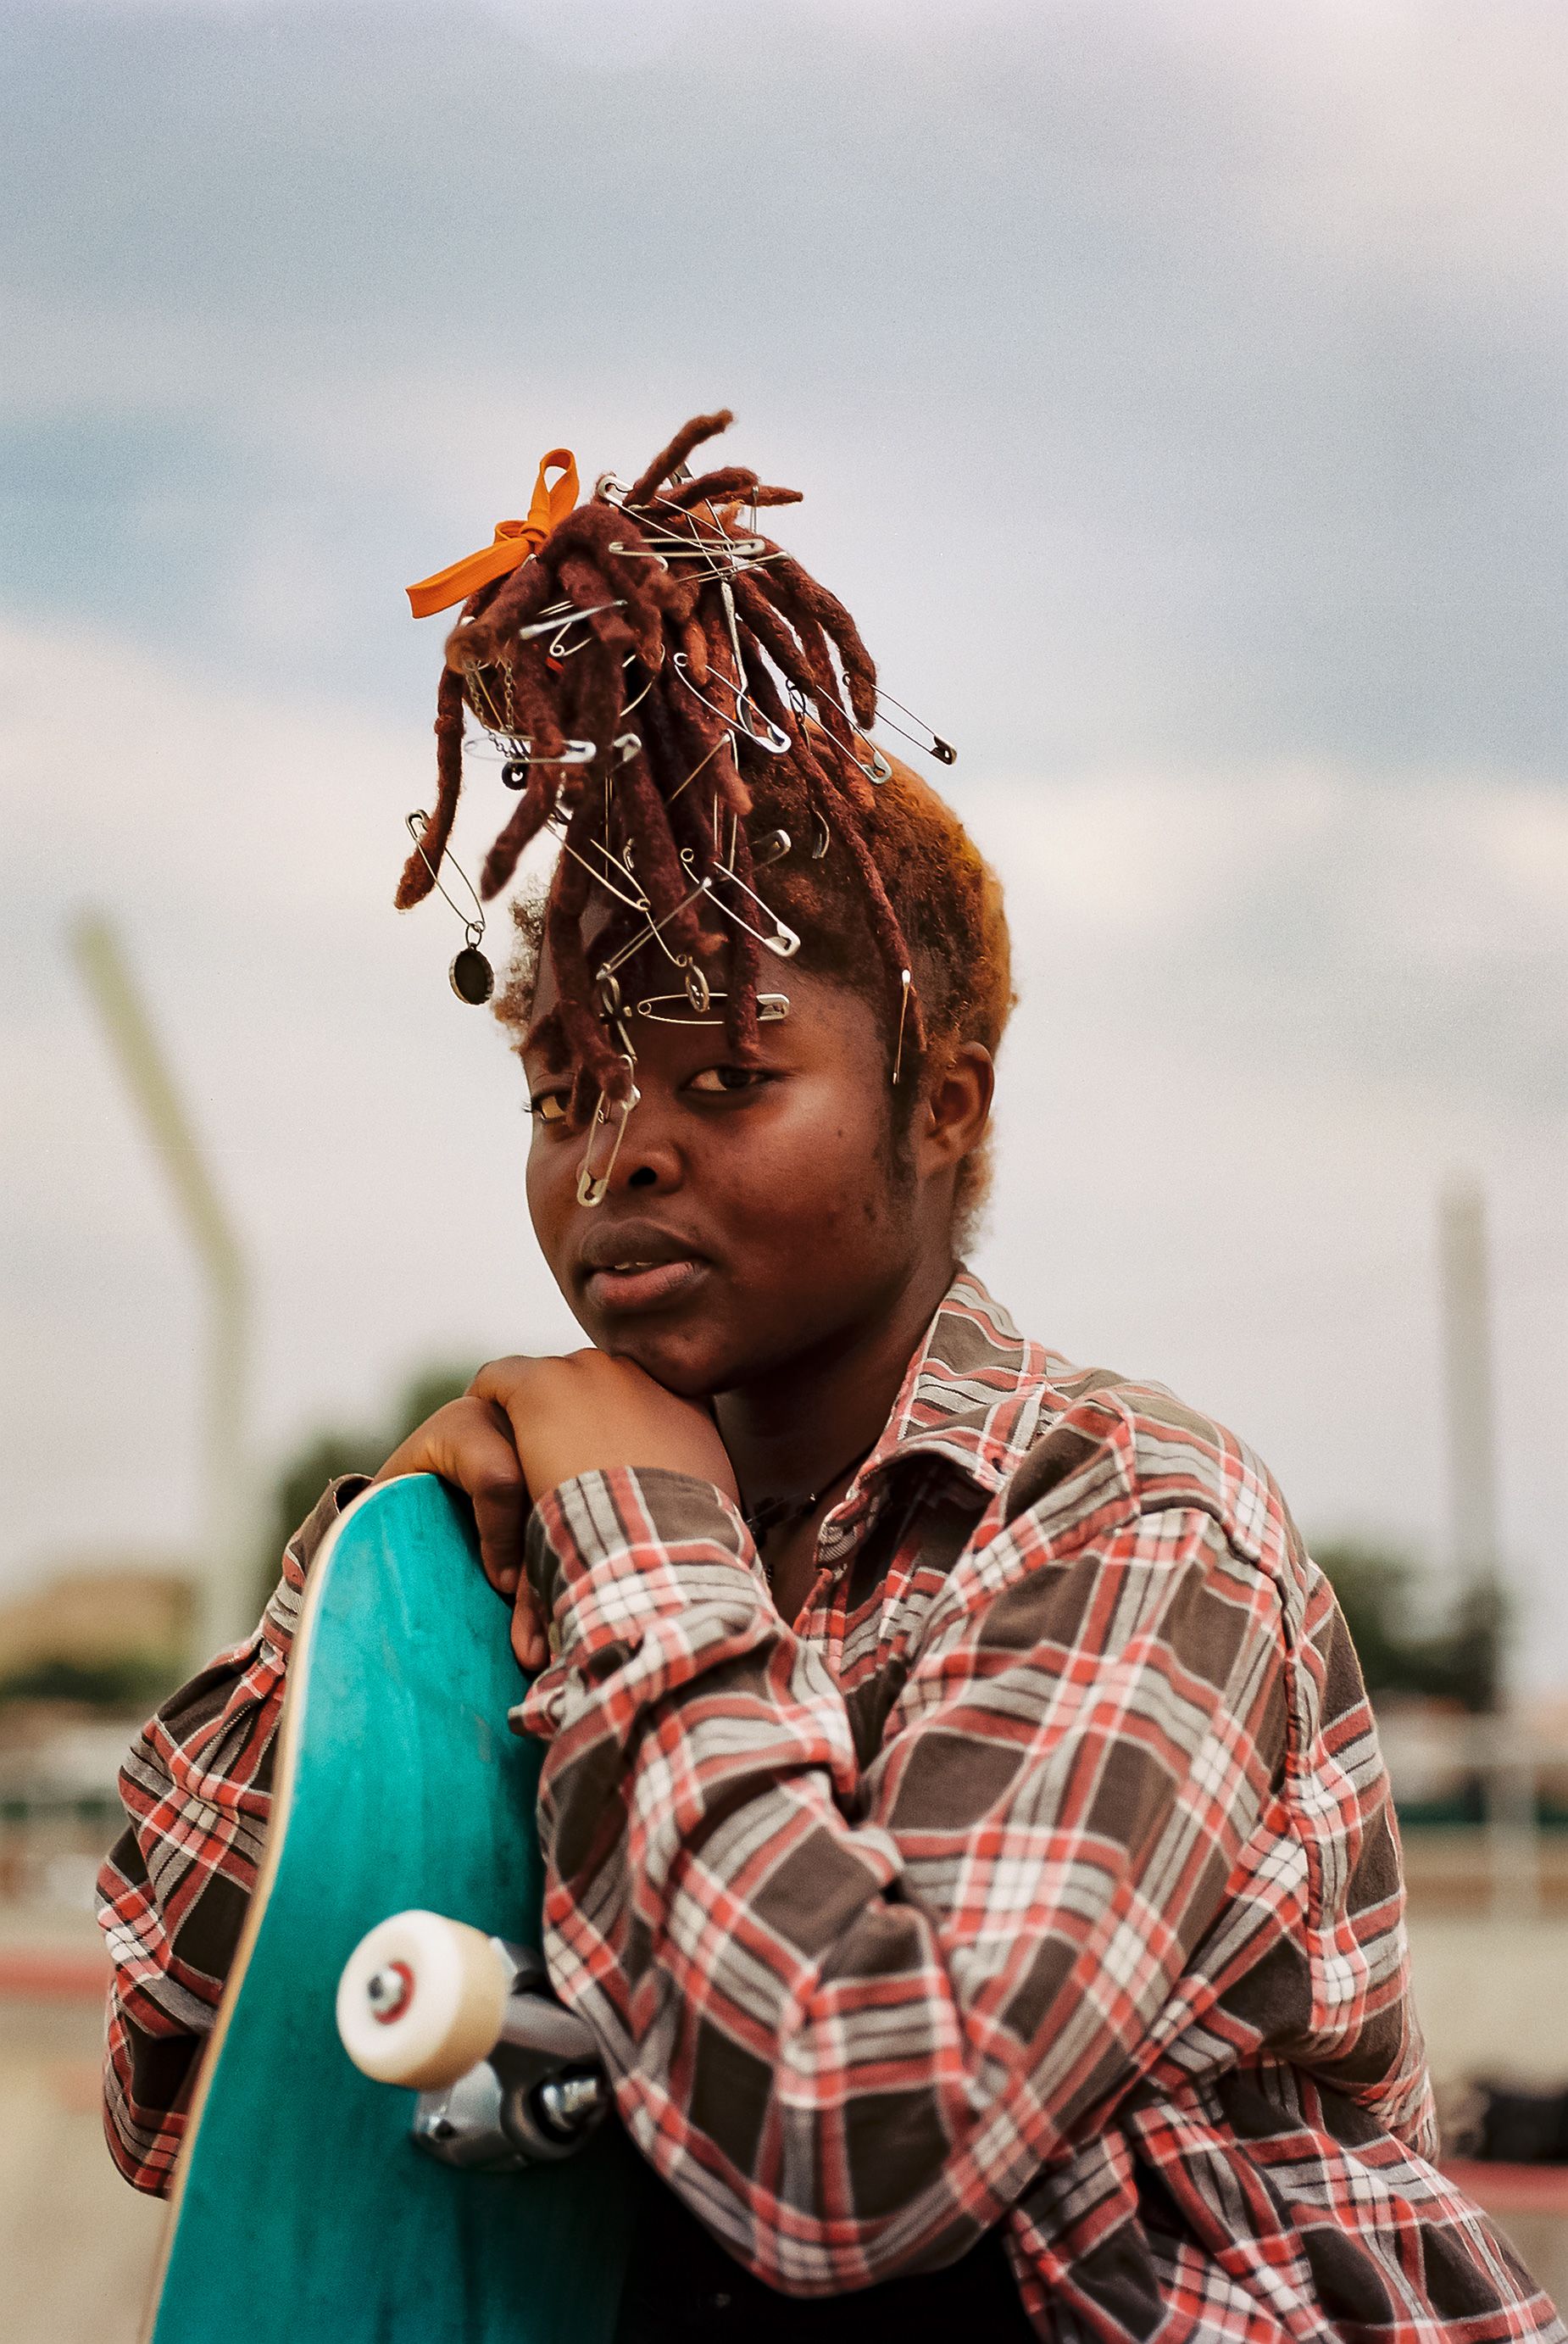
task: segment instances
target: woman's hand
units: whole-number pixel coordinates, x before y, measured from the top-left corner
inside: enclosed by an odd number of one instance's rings
[[[522,1571],[524,1530],[533,1496],[586,1471],[622,1467],[667,1469],[713,1482],[729,1498],[738,1499],[738,1485],[718,1430],[706,1409],[668,1393],[633,1363],[588,1349],[563,1358],[506,1358],[482,1367],[464,1397],[439,1409],[400,1445],[375,1477],[378,1482],[418,1471],[432,1471],[467,1493],[474,1506],[485,1575],[500,1593],[516,1600],[511,1642],[521,1667],[532,1672],[545,1665],[548,1646]]]

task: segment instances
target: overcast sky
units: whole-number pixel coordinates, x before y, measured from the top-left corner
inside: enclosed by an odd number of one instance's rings
[[[1002,1066],[1002,1176],[980,1268],[1033,1331],[1073,1353],[1164,1379],[1261,1449],[1311,1535],[1371,1531],[1442,1561],[1446,1511],[1433,1239],[1437,1192],[1457,1172],[1485,1183],[1493,1233],[1503,1522],[1537,1681],[1568,1682],[1568,1591],[1558,1492],[1568,1380],[1568,845],[1563,671],[1568,16],[1555,0],[1029,5],[644,0],[347,5],[55,5],[0,11],[0,757],[7,848],[0,882],[7,1258],[0,1585],[87,1551],[181,1548],[196,1534],[199,1298],[177,1228],[85,1003],[63,939],[73,909],[95,902],[117,915],[252,1253],[260,1299],[256,1440],[265,1460],[323,1418],[374,1415],[408,1367],[570,1339],[526,1234],[519,1083],[497,1032],[446,990],[456,925],[437,903],[402,921],[388,905],[407,807],[425,801],[440,621],[414,625],[400,591],[521,510],[545,447],[628,472],[695,407],[733,405],[735,456],[808,491],[789,541],[855,608],[890,686],[960,745],[949,789],[1009,882],[1024,996]],[[458,840],[477,855],[498,812],[475,798]]]

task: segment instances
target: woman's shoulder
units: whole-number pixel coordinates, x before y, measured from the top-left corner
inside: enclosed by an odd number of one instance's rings
[[[1158,1381],[1101,1366],[1084,1367],[1041,1345],[1033,1396],[1037,1404],[1033,1430],[1002,1493],[1005,1520],[1044,1510],[1056,1533],[1184,1510],[1209,1516],[1235,1556],[1300,1584],[1308,1567],[1305,1551],[1279,1484],[1257,1451],[1230,1427]]]

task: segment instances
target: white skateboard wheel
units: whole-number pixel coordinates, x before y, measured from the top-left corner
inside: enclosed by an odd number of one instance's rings
[[[375,2080],[426,2090],[448,2087],[487,2055],[500,2038],[510,1981],[507,1965],[495,1945],[480,1931],[427,1911],[415,1909],[392,1916],[367,1934],[345,1965],[335,2004],[338,2033],[352,2062]]]

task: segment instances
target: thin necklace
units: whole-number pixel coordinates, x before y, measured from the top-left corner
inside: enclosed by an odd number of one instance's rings
[[[742,1518],[758,1547],[770,1532],[786,1524],[805,1519],[815,1510],[824,1495],[839,1482],[850,1477],[876,1446],[875,1439],[833,1473],[825,1478],[809,1494],[767,1499],[744,1510]]]

